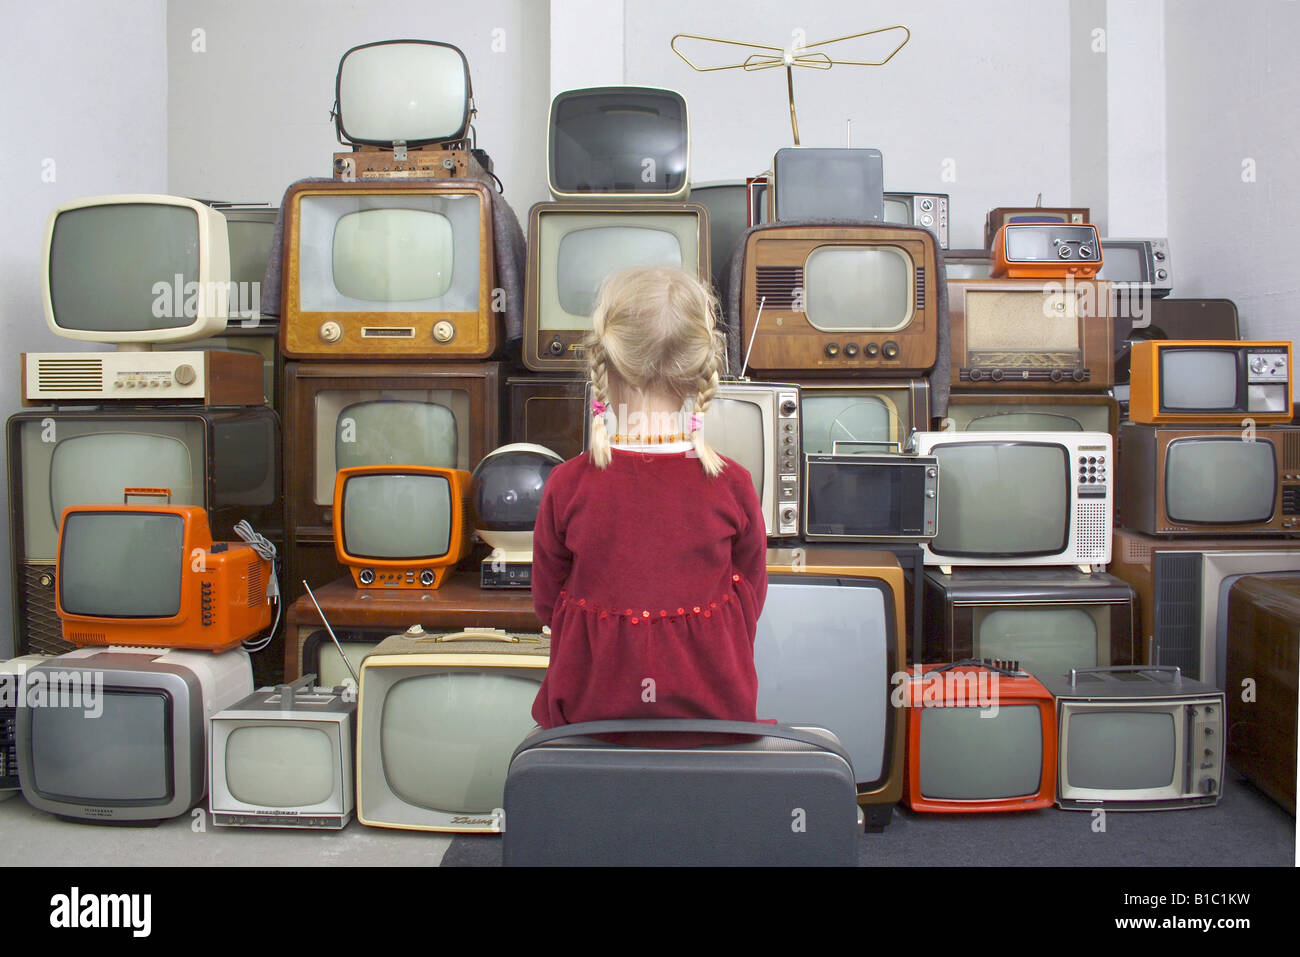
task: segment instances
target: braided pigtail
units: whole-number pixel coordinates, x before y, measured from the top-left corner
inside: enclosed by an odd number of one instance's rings
[[[719,357],[726,354],[715,351],[713,361],[709,363],[700,384],[693,406],[693,411],[690,422],[690,433],[694,450],[707,474],[712,477],[720,474],[724,466],[723,461],[719,455],[709,444],[703,435],[702,426],[704,417],[717,393],[720,386]]]
[[[609,401],[608,358],[604,344],[596,338],[588,347],[590,379],[592,384],[592,417],[589,450],[591,463],[604,470],[609,464],[612,456],[611,445],[606,419]]]

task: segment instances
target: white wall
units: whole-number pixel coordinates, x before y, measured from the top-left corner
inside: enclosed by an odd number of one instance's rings
[[[133,192],[167,192],[166,92],[167,72],[163,35],[164,0],[121,0],[110,5],[93,0],[34,3],[5,1],[0,18],[0,130],[4,131],[5,162],[10,173],[0,194],[0,357],[0,410],[5,418],[20,409],[19,352],[88,348],[50,334],[42,316],[39,277],[44,225],[51,209],[61,202],[88,195]],[[0,659],[12,651],[8,505],[0,510]],[[0,474],[0,497],[7,501],[7,462]]]
[[[1184,297],[1228,297],[1238,304],[1244,337],[1292,339],[1300,335],[1300,269],[1297,265],[1295,236],[1300,217],[1300,129],[1296,108],[1300,97],[1300,63],[1295,54],[1300,33],[1300,3],[1293,0],[1243,0],[1229,5],[1207,0],[1180,0],[1166,6],[1167,115],[1169,231],[1171,260],[1177,272],[1175,294]]]
[[[171,193],[277,204],[290,183],[306,176],[331,176],[332,153],[348,148],[338,144],[330,114],[339,59],[351,46],[382,39],[408,38],[440,40],[460,47],[468,59],[478,114],[475,124],[479,146],[487,150],[505,187],[505,197],[524,222],[530,203],[547,198],[544,151],[549,102],[548,4],[543,0],[476,0],[470,3],[428,3],[409,0],[287,0],[172,0],[167,4],[169,185]],[[197,30],[206,52],[195,52]]]

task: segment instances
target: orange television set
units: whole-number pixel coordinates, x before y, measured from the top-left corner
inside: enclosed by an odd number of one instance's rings
[[[1020,669],[1018,662],[983,659],[917,667],[900,686],[907,711],[907,765],[904,800],[913,811],[951,813],[1006,812],[1048,808],[1054,803],[1057,774],[1057,728],[1055,699],[1039,680]]]
[[[1103,266],[1103,253],[1099,234],[1095,226],[1087,223],[1017,223],[1001,226],[995,235],[991,249],[991,277],[996,278],[1061,279],[1072,276],[1078,279],[1094,279]]]
[[[206,511],[198,506],[161,504],[71,505],[62,514],[56,580],[56,608],[61,619],[64,639],[78,646],[135,646],[225,652],[270,628],[272,615],[267,589],[273,574],[272,564],[247,543],[213,542]],[[127,496],[150,495],[171,497],[167,489],[127,489]]]
[[[1241,425],[1246,418],[1258,424],[1286,424],[1292,420],[1292,342],[1286,341],[1177,340],[1148,340],[1133,342],[1130,357],[1129,421],[1145,424]]]
[[[468,518],[471,472],[456,469],[397,465],[345,468],[337,472],[333,507],[335,552],[340,563],[349,569],[358,588],[435,589],[469,551],[471,526]]]

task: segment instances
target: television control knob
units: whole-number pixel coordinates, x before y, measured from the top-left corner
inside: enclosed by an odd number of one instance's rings
[[[1158,262],[1163,262],[1166,258],[1165,253],[1161,250],[1156,250],[1153,254],[1153,258]]]
[[[1090,246],[1086,245],[1080,245],[1079,254],[1081,259],[1089,259],[1093,258],[1093,252]]]
[[[1071,259],[1072,251],[1068,245],[1062,244],[1058,248],[1058,256],[1062,259]]]
[[[188,386],[192,384],[196,381],[197,375],[196,371],[192,365],[188,364],[182,364],[175,369],[173,375],[176,382],[182,386]]]
[[[1168,279],[1168,270],[1161,268],[1156,270],[1156,279],[1163,281]],[[1157,254],[1157,259],[1162,259],[1163,257],[1161,254]]]
[[[433,338],[440,343],[446,343],[451,341],[455,334],[455,327],[449,320],[440,320],[434,324],[432,331]]]
[[[1085,371],[1081,368],[1075,368],[1072,373],[1072,378],[1076,381],[1083,381],[1085,378]]]
[[[875,358],[880,352],[880,347],[877,343],[871,342],[864,347],[864,353],[867,358]]]
[[[360,571],[358,577],[361,584],[369,586],[375,582],[375,572],[371,569],[367,568]]]
[[[882,354],[885,359],[897,359],[900,353],[900,347],[895,341],[886,341],[882,347]]]
[[[431,570],[425,569],[420,574],[419,579],[422,586],[430,587],[434,584],[435,576]]]
[[[564,344],[557,338],[550,342],[547,348],[549,353],[553,356],[559,356],[563,354],[564,350]]]
[[[920,207],[923,211],[928,211],[932,209],[934,204],[933,199],[929,198],[922,198],[919,203]]]
[[[331,343],[338,342],[341,338],[341,327],[337,322],[331,321],[327,321],[321,325],[319,332],[320,337],[324,342]]]
[[[43,587],[52,587],[54,583],[54,576],[49,573],[42,573],[38,579],[38,583]]]
[[[784,416],[790,416],[795,414],[797,410],[797,403],[792,399],[785,399],[780,406],[780,413]]]
[[[1253,356],[1250,361],[1250,371],[1257,374],[1262,373],[1266,370],[1267,366],[1266,359],[1262,356]]]
[[[860,350],[858,345],[855,343],[849,343],[844,348],[844,355],[848,358],[856,358]]]
[[[1053,369],[1050,373],[1050,379],[1054,382],[1060,382],[1064,377],[1063,371],[1059,369]]]
[[[1202,793],[1209,795],[1213,794],[1217,789],[1217,783],[1215,779],[1211,778],[1204,778],[1201,783],[1201,787]]]
[[[1004,376],[1003,370],[995,368],[989,372],[989,378],[993,381],[997,382],[1002,380]]]
[[[840,352],[840,348],[837,343],[831,342],[832,343],[827,343],[824,349],[825,355],[829,358],[834,358],[838,356]]]
[[[937,477],[937,469],[934,467],[928,467],[926,471],[927,477],[932,478]]]
[[[784,508],[781,513],[782,522],[793,522],[795,518],[795,513],[793,508]]]
[[[984,372],[980,369],[974,368],[969,371],[969,377],[971,381],[981,381],[984,377]]]
[[[925,492],[926,497],[932,499],[936,498],[936,493],[934,489],[930,489]]]

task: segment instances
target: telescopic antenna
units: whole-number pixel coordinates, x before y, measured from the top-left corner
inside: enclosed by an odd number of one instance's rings
[[[348,660],[337,637],[307,582],[303,580],[302,582],[309,596],[317,610],[326,629],[336,647],[345,666],[359,689],[359,677]]]

